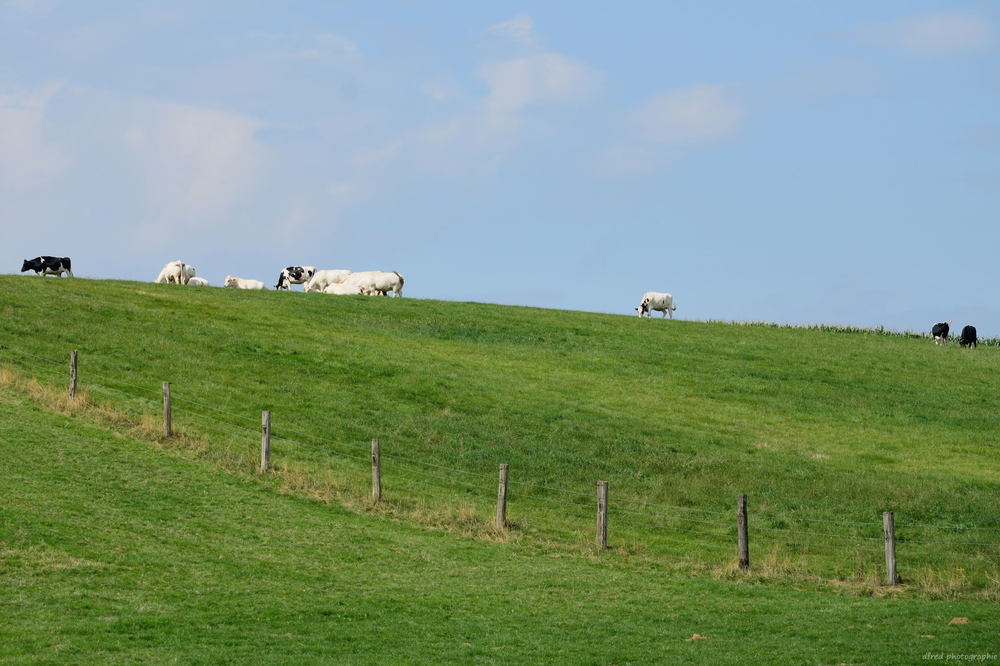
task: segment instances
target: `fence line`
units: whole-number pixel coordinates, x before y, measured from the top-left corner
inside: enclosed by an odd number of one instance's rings
[[[442,470],[451,474],[458,473],[486,480],[490,475],[407,458],[392,453],[388,470],[399,469],[443,482],[453,487],[457,485],[472,489],[479,495],[492,489],[472,482],[428,472],[415,466]],[[670,525],[646,523],[645,527],[672,533],[676,532],[720,540],[731,540],[732,524],[676,515],[658,514],[617,507],[609,511],[614,515],[637,516],[646,519],[692,523],[726,528],[726,534],[713,533]],[[844,540],[856,543],[882,541],[883,537],[872,537],[817,532],[790,528],[757,525],[759,519],[755,518],[748,523],[755,531]],[[193,411],[184,413],[212,424],[220,424],[258,433],[256,428],[242,425],[240,416],[187,398],[174,396],[173,401],[194,405],[234,419],[235,423]],[[1000,548],[1000,542],[942,541],[896,538],[887,528],[885,540],[893,535],[893,544],[897,543],[905,549],[910,546],[964,546],[982,548]],[[788,516],[765,516],[763,520],[789,520],[807,523],[823,523],[877,530],[879,524],[875,521],[867,523],[834,520],[797,515],[793,518]],[[656,508],[697,513],[714,516],[731,516],[731,512],[711,511],[687,507],[653,503],[616,497],[614,501],[644,508]],[[997,526],[969,525],[901,524],[898,528],[904,530],[951,530],[955,531],[978,530],[1000,530]],[[585,493],[513,479],[510,485],[573,496],[582,502],[589,496]],[[134,395],[123,389],[94,381],[86,381],[84,387],[124,396],[132,400],[146,401],[144,397]],[[63,374],[56,366],[64,366],[64,363],[0,345],[0,350],[8,350],[49,363],[53,366],[44,369],[55,374]],[[598,525],[598,545],[602,549],[607,547],[607,514],[603,513]],[[367,456],[353,454],[333,448],[323,450],[334,455],[359,460],[367,460]],[[308,449],[309,444],[298,439],[275,435],[274,440],[292,443]],[[121,385],[155,395],[157,391],[121,381]],[[83,374],[88,378],[107,379],[103,374],[88,371]],[[335,444],[330,439],[312,437],[308,441],[329,444]],[[541,496],[532,498],[556,504],[556,500]],[[262,469],[268,469],[263,457],[270,447],[262,451]],[[796,542],[791,544],[808,549],[808,544]],[[301,436],[299,432],[289,428],[280,429]],[[604,495],[603,511],[608,511],[606,495]],[[269,444],[271,436],[268,422],[266,429]],[[889,551],[887,546],[887,567],[889,562]],[[558,504],[564,510],[566,504]],[[336,442],[335,446],[346,446]],[[661,538],[669,535],[657,534]]]

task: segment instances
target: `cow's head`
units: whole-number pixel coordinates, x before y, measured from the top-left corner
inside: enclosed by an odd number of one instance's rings
[[[238,283],[237,282],[237,278],[233,277],[234,276],[227,275],[224,282],[224,287],[236,287]]]
[[[649,299],[644,298],[640,305],[635,308],[636,311],[640,317],[649,312]]]
[[[23,260],[22,269],[21,267],[21,272],[24,272],[32,269],[31,263],[27,260]]]

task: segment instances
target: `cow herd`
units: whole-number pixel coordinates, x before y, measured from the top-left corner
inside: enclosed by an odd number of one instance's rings
[[[399,272],[373,271],[356,272],[344,269],[326,269],[318,270],[312,266],[288,266],[280,272],[275,290],[290,290],[291,285],[302,284],[306,292],[317,292],[335,295],[378,295],[387,296],[390,292],[401,298],[404,280]],[[178,260],[164,264],[154,283],[173,283],[191,286],[209,286],[208,281],[197,276],[195,267]],[[39,256],[34,259],[24,261],[20,272],[33,271],[38,275],[72,276],[70,257]],[[662,318],[671,317],[676,309],[672,294],[650,291],[644,293],[639,306],[634,309],[640,317],[652,317],[652,311],[662,312]],[[259,280],[226,275],[223,287],[252,290],[266,290],[266,285]],[[938,322],[932,328],[931,333],[936,345],[947,345],[951,322]],[[978,347],[977,332],[975,326],[965,325],[960,333],[959,344],[963,347]]]
[[[403,276],[397,272],[375,271],[364,271],[356,272],[344,269],[328,269],[318,270],[312,266],[288,266],[281,271],[275,289],[281,291],[289,290],[293,284],[303,284],[305,291],[339,295],[379,295],[386,296],[390,291],[396,296],[401,298],[404,281]],[[196,268],[177,259],[164,265],[154,283],[172,283],[191,286],[208,286],[208,281],[196,276]],[[227,275],[222,287],[249,290],[267,290],[265,283],[259,280]]]

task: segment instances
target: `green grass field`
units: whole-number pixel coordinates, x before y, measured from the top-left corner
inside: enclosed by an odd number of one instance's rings
[[[672,321],[464,303],[232,291],[106,281],[4,278],[0,276],[0,450],[6,462],[0,511],[0,601],[12,620],[0,633],[4,661],[431,661],[634,663],[683,660],[737,664],[751,656],[784,663],[915,663],[927,653],[1000,653],[1000,547],[997,377],[1000,349],[937,348],[926,339],[862,333]],[[882,586],[881,511],[895,511],[902,587]],[[739,492],[749,494],[752,572],[735,571],[735,502]],[[610,481],[610,553],[594,552],[594,483]],[[492,529],[497,466],[510,463],[509,531]],[[373,436],[382,442],[384,503],[371,506],[368,450]],[[256,472],[262,409],[273,411],[273,472]],[[160,384],[171,380],[177,436],[159,436]],[[81,400],[64,399],[69,350],[80,349]]]

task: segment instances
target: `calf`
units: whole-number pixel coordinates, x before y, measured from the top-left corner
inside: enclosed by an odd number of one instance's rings
[[[316,268],[311,266],[289,266],[282,270],[275,288],[278,290],[288,290],[291,284],[303,284],[308,282],[316,272]]]
[[[191,276],[188,282],[188,286],[210,286],[207,280],[203,278],[195,276]]]
[[[253,279],[246,279],[227,275],[223,287],[253,290],[264,290],[266,287],[263,282]]]
[[[931,332],[936,345],[946,345],[949,333],[949,322],[941,322],[934,325]]]
[[[71,261],[69,257],[40,256],[30,260],[24,259],[22,265],[21,272],[32,270],[38,275],[55,275],[60,278],[64,271],[69,277],[73,277],[71,270]]]
[[[673,311],[677,309],[673,302],[673,298],[670,293],[650,292],[646,292],[643,296],[640,306],[634,308],[640,317],[647,316],[651,316],[651,310],[661,311],[665,317],[669,314],[671,319]]]
[[[967,324],[961,331],[960,340],[960,346],[965,347],[977,347],[977,331],[975,327]]]

